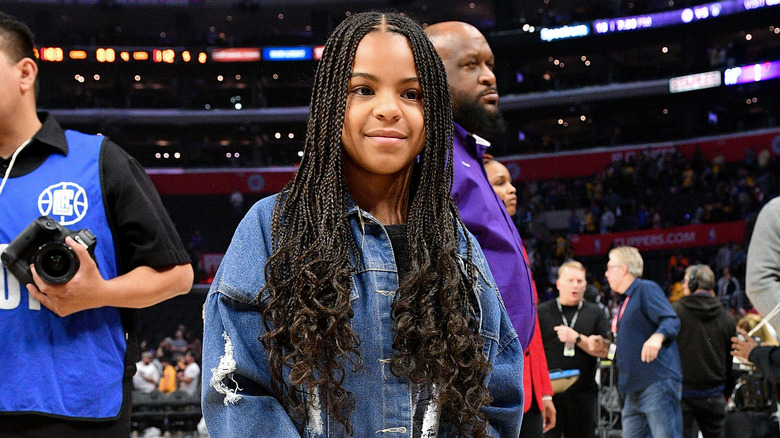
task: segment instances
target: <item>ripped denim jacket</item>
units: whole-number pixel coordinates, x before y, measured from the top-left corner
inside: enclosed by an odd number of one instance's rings
[[[272,387],[267,352],[257,338],[265,332],[258,303],[268,299],[267,293],[260,297],[265,282],[263,269],[272,249],[270,225],[275,196],[260,201],[252,207],[237,229],[208,294],[204,308],[204,325],[202,407],[208,430],[212,437],[303,437],[312,438],[345,436],[340,424],[321,411],[313,410],[309,424],[300,424],[300,419],[290,418]],[[390,241],[384,227],[369,214],[351,205],[348,215],[354,237],[360,249],[360,263],[353,277],[352,306],[354,314],[351,324],[362,340],[359,348],[364,363],[357,372],[347,374],[342,385],[354,395],[356,405],[350,420],[356,436],[387,437],[415,437],[421,432],[412,430],[415,390],[409,380],[398,378],[390,372],[387,360],[392,357],[393,322],[390,316],[390,308],[398,283],[396,267]],[[480,307],[481,325],[480,332],[485,342],[484,352],[494,367],[486,382],[494,403],[483,408],[492,436],[517,438],[523,411],[522,369],[522,350],[478,243],[470,234],[461,229],[459,249],[463,258],[466,253],[466,238],[471,240],[474,262],[481,274],[475,291]],[[442,428],[437,436],[445,436]]]

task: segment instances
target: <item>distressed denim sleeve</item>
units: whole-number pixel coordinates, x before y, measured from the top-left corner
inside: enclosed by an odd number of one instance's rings
[[[516,438],[519,434],[523,411],[523,389],[522,385],[523,373],[523,353],[516,335],[512,329],[512,337],[502,336],[501,343],[493,365],[493,370],[488,384],[488,388],[493,399],[492,404],[483,409],[489,423],[489,434],[495,438],[504,437]],[[508,317],[502,318],[502,326],[507,325],[511,327]]]
[[[203,413],[210,436],[215,438],[248,437],[295,437],[300,435],[295,425],[270,388],[270,373],[268,367],[267,354],[258,340],[260,319],[256,308],[233,300],[220,293],[210,293],[205,304],[202,401]],[[243,322],[257,320],[248,326]]]
[[[270,237],[270,222],[274,198],[264,198],[253,206],[239,225],[218,270],[204,305],[204,321],[202,407],[207,428],[212,437],[295,437],[300,435],[296,426],[283,407],[278,394],[272,390],[268,355],[258,338],[265,332],[258,303],[265,283],[264,268],[272,247]]]

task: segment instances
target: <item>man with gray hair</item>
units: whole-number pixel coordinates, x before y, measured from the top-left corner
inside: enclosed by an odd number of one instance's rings
[[[671,305],[680,318],[680,328],[677,338],[679,349],[686,352],[681,358],[683,380],[682,393],[682,407],[684,434],[686,438],[698,436],[692,424],[695,419],[704,438],[719,438],[723,436],[726,412],[726,397],[730,395],[735,383],[735,377],[732,372],[731,359],[731,337],[736,335],[736,322],[715,296],[715,274],[708,265],[691,265],[686,269],[683,281],[683,296]]]
[[[682,437],[682,415],[680,406],[682,377],[679,353],[675,339],[679,331],[680,321],[662,290],[656,283],[641,278],[643,271],[643,259],[636,248],[624,246],[615,248],[610,251],[605,275],[611,289],[625,297],[612,322],[612,330],[616,338],[614,355],[618,372],[618,390],[625,399],[621,417],[623,435],[627,437]]]

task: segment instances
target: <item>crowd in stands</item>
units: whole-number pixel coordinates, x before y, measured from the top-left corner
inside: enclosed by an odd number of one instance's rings
[[[536,7],[535,3],[530,2],[522,12],[522,18],[528,22],[545,26],[559,26],[601,18],[612,18],[652,13],[678,9],[696,5],[701,2],[682,0],[673,1],[665,0],[654,0],[625,2],[618,0],[616,1],[600,1],[569,3],[564,2],[560,4],[542,8]]]
[[[517,222],[522,234],[528,237],[534,215],[544,211],[570,209],[583,209],[585,214],[574,216],[569,223],[569,233],[598,233],[652,228],[743,219],[755,214],[763,203],[777,193],[775,174],[778,165],[767,149],[756,156],[750,151],[744,162],[726,165],[721,154],[709,161],[699,154],[690,159],[678,152],[658,153],[641,153],[613,163],[590,178],[581,178],[518,182],[518,194],[521,199]]]
[[[182,324],[176,330],[174,336],[162,339],[156,348],[150,348],[146,341],[141,341],[141,358],[138,364],[139,371],[134,378],[135,389],[144,392],[150,392],[157,390],[168,393],[178,390],[182,390],[192,395],[199,394],[200,369],[199,365],[202,351],[202,341]],[[165,379],[170,375],[165,372],[167,368],[166,363],[175,371],[175,379]],[[148,369],[150,374],[154,375],[153,381],[148,380],[140,368]],[[154,370],[148,367],[152,365]]]
[[[150,348],[147,342],[142,341],[140,347],[140,359],[136,364],[137,371],[133,378],[134,415],[135,419],[133,423],[138,433],[150,428],[163,429],[172,429],[171,419],[179,415],[183,420],[179,427],[193,430],[199,419],[202,340],[185,326],[180,324],[174,334],[161,340],[156,348]],[[186,416],[183,416],[183,408],[187,409]]]
[[[710,160],[697,153],[689,159],[679,152],[654,153],[643,152],[612,163],[589,178],[556,179],[539,181],[518,182],[518,211],[514,218],[527,249],[542,301],[550,297],[557,273],[557,267],[574,256],[569,239],[572,235],[617,232],[739,220],[751,221],[766,202],[778,194],[777,162],[766,149],[756,154],[746,148],[745,161],[727,164],[721,154]],[[747,308],[742,288],[734,284],[744,284],[745,248],[741,243],[733,242],[721,248],[698,248],[672,254],[667,277],[652,279],[667,288],[669,296],[679,295],[679,284],[688,260],[709,264],[721,279],[729,272],[733,279],[728,294],[721,295],[735,310]],[[566,229],[551,230],[539,219],[549,212],[568,211],[569,218]]]

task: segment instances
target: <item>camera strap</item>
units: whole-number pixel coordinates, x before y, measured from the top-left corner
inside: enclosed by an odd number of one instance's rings
[[[22,150],[32,141],[32,136],[22,144],[13,154],[10,161],[9,165],[7,169],[0,185],[0,194],[2,194],[3,189],[10,174],[17,157]]]
[[[767,323],[770,320],[775,317],[780,310],[780,302],[778,302],[774,308],[751,330],[747,335],[751,336]]]

